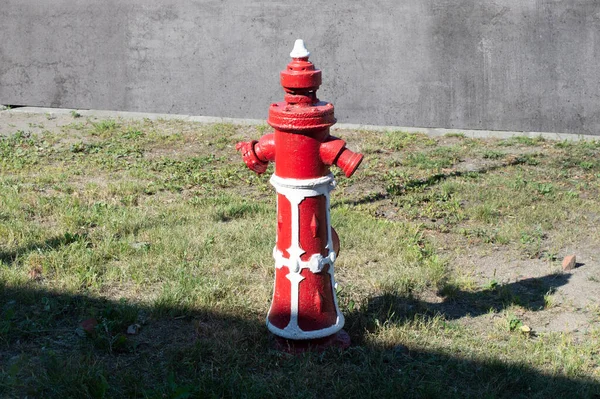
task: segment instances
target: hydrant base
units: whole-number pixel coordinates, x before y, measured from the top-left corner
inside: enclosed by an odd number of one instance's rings
[[[350,347],[351,341],[349,334],[345,330],[341,330],[338,332],[330,336],[318,339],[300,340],[291,340],[273,335],[275,349],[284,352],[292,354],[299,354],[307,352],[323,352],[329,348],[333,348],[346,349]]]

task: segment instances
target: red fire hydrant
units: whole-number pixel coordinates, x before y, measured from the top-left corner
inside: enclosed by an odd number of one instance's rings
[[[277,240],[273,253],[275,261],[275,282],[272,302],[267,318],[268,329],[278,338],[278,344],[294,351],[300,351],[310,347],[320,348],[333,345],[347,347],[351,343],[348,335],[343,331],[344,317],[338,307],[335,289],[334,265],[339,249],[339,238],[330,223],[330,192],[336,185],[329,168],[333,165],[339,166],[348,178],[354,173],[363,159],[362,155],[348,150],[343,140],[329,135],[329,128],[336,122],[333,104],[317,100],[316,91],[321,84],[321,73],[308,59],[310,54],[306,49],[302,40],[297,40],[291,54],[292,60],[280,74],[282,85],[285,91],[285,101],[271,104],[267,123],[275,129],[274,133],[263,136],[259,141],[241,142],[236,145],[248,167],[259,174],[264,173],[269,162],[275,162],[275,172],[270,181],[277,191]]]

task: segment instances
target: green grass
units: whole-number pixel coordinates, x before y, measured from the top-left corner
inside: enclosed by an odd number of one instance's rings
[[[535,276],[520,283],[475,278],[461,261],[467,252],[481,258],[494,251],[506,251],[524,262],[542,259],[556,266],[556,256],[580,238],[598,242],[598,231],[583,223],[574,229],[573,219],[599,216],[600,146],[597,142],[549,142],[541,139],[475,140],[459,135],[434,139],[420,134],[344,132],[348,145],[369,154],[355,177],[345,180],[337,170],[339,185],[332,198],[332,222],[341,238],[341,253],[336,265],[339,301],[354,345],[348,350],[292,356],[275,351],[263,322],[271,299],[275,226],[275,197],[267,175],[257,176],[245,168],[234,148],[236,141],[258,137],[269,128],[195,124],[176,121],[89,120],[37,135],[18,130],[0,139],[0,395],[4,397],[84,398],[289,397],[592,397],[600,394],[600,366],[597,359],[600,330],[595,326],[582,337],[560,332],[525,334],[519,330],[539,312],[560,310],[553,296],[556,286],[567,283],[570,275]],[[132,323],[141,325],[140,335],[125,334]],[[98,325],[85,332],[81,321],[95,319]]]

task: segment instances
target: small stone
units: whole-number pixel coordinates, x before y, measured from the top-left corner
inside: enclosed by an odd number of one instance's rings
[[[93,333],[95,328],[96,327],[98,323],[96,319],[94,318],[90,318],[85,320],[80,323],[80,327],[86,332],[89,334]]]
[[[127,327],[127,334],[130,335],[135,335],[139,334],[141,327],[139,324],[133,324]]]
[[[564,258],[562,263],[562,267],[564,271],[569,271],[574,269],[576,265],[576,256],[574,255],[569,255]]]
[[[148,242],[136,242],[129,245],[134,249],[139,250],[146,250],[150,247],[150,243]]]

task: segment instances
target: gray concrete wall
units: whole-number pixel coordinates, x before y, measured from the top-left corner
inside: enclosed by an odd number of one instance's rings
[[[4,104],[156,112],[266,119],[268,105],[283,98],[277,74],[286,64],[295,38],[305,38],[313,62],[323,70],[323,84],[319,97],[334,103],[339,122],[405,126],[600,134],[600,2],[596,0],[386,0],[330,2],[307,0],[302,2],[233,0],[214,1],[146,0],[3,0],[0,9],[0,103]]]

